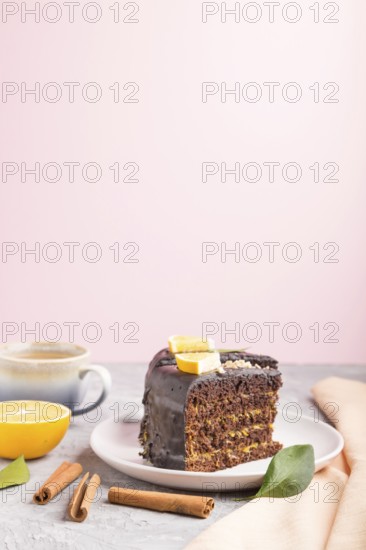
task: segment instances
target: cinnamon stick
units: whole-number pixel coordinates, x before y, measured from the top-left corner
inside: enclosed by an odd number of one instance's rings
[[[201,518],[207,518],[210,514],[214,507],[214,499],[209,497],[196,496],[136,490],[127,489],[123,488],[111,487],[108,494],[108,499],[111,503],[143,508],[165,512],[169,512],[193,516]]]
[[[40,505],[45,505],[64,489],[66,487],[76,479],[77,479],[82,472],[82,466],[78,463],[72,463],[65,461],[57,468],[40,488],[33,496],[33,502]]]
[[[68,508],[68,515],[71,520],[77,522],[83,522],[88,516],[89,510],[97,490],[101,482],[100,477],[96,474],[93,475],[89,481],[89,472],[84,475],[79,484],[76,488]]]

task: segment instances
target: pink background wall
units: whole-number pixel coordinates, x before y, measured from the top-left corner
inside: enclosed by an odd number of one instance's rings
[[[84,180],[78,167],[73,184],[64,165],[60,181],[52,183],[28,175],[23,183],[19,172],[1,183],[0,222],[2,243],[16,243],[15,247],[56,242],[63,255],[54,263],[29,256],[22,262],[21,254],[6,255],[3,244],[0,289],[2,341],[25,339],[24,331],[39,323],[41,336],[69,340],[68,322],[77,323],[74,340],[91,347],[97,361],[144,361],[165,344],[168,335],[176,333],[201,334],[203,322],[216,323],[216,342],[224,347],[250,346],[252,351],[272,354],[283,362],[364,362],[365,298],[364,208],[365,204],[365,94],[364,55],[366,44],[364,3],[355,0],[342,4],[337,23],[323,23],[326,14],[321,3],[320,22],[315,24],[309,2],[304,2],[301,20],[292,24],[282,20],[281,8],[271,24],[262,2],[263,16],[257,23],[221,21],[219,13],[202,23],[202,4],[196,0],[174,1],[139,2],[138,24],[113,23],[113,13],[105,3],[100,21],[94,24],[84,21],[78,8],[72,24],[62,3],[62,19],[56,23],[34,23],[32,17],[22,24],[19,12],[1,24],[1,81],[33,84],[55,82],[61,86],[63,96],[55,104],[28,96],[23,104],[20,93],[1,98],[1,161],[28,165],[65,162],[98,163],[102,170],[102,179],[93,183]],[[235,181],[231,175],[224,184],[217,174],[202,182],[202,162],[257,163],[263,167],[262,179],[257,182]],[[258,82],[264,95],[256,104],[228,96],[225,104],[217,93],[202,103],[202,82],[225,82],[230,89],[236,83]],[[229,255],[223,263],[218,252],[202,261],[202,242],[227,243],[227,248],[257,242],[263,257],[255,264]],[[122,89],[126,82],[138,83],[137,103],[114,103],[110,86],[117,81]],[[111,164],[138,163],[138,183],[114,183]],[[330,161],[339,165],[338,182],[315,182],[310,167],[317,161],[321,167]],[[123,257],[134,249],[122,250],[126,242],[138,243],[137,263],[114,262],[110,246],[119,241]],[[102,87],[102,99],[90,104],[80,96],[83,84],[94,81]],[[298,162],[303,172],[299,182],[284,181],[279,170],[288,162]],[[288,81],[301,85],[302,97],[296,104],[284,100],[280,92]],[[95,264],[82,259],[81,247],[96,241],[103,255]],[[297,242],[303,256],[295,264],[283,259],[281,251],[288,242]],[[324,103],[324,84],[335,81],[339,86],[338,103]],[[325,263],[324,244],[332,242],[338,246],[337,263]],[[281,163],[274,182],[269,182],[263,162]],[[241,329],[239,343],[232,335],[225,338],[220,324]],[[79,82],[73,104],[68,101],[65,82]],[[263,82],[279,82],[272,104]],[[81,242],[71,264],[65,242]],[[268,261],[267,242],[278,242],[273,263]],[[296,343],[294,329],[281,333],[286,323],[295,323],[302,335]],[[91,321],[99,326],[98,342],[88,343],[97,332],[84,326]],[[122,342],[134,328],[138,324],[137,342]],[[320,103],[314,103],[313,82],[320,82]],[[316,241],[320,246],[320,262],[314,262],[314,251],[309,249]],[[270,342],[268,323],[279,323]],[[121,326],[118,344],[110,327]],[[252,322],[249,333],[250,344],[241,335]],[[51,325],[47,333],[47,323],[58,323],[59,335]],[[122,18],[130,12],[120,2]],[[313,334],[319,323],[319,343]]]

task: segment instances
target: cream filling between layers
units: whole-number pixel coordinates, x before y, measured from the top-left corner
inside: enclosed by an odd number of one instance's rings
[[[228,435],[233,438],[236,436],[239,437],[248,437],[253,431],[260,430],[268,429],[269,428],[272,432],[273,428],[273,424],[271,423],[269,424],[256,424],[252,425],[249,429],[243,428],[240,430],[232,430],[228,432]]]

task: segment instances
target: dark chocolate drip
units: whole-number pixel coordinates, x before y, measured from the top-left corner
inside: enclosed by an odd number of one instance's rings
[[[165,364],[172,365],[177,365],[173,354],[170,353],[168,348],[164,348],[157,353],[155,355],[149,364],[148,370],[145,377],[145,390],[143,400],[143,404],[145,404],[146,398],[149,388],[147,382],[150,377],[153,370],[157,367],[159,367]]]
[[[143,455],[158,467],[185,470],[185,412],[187,397],[191,389],[203,381],[215,380],[227,377],[237,377],[266,376],[274,387],[279,383],[275,379],[281,375],[277,369],[277,361],[270,357],[250,354],[243,352],[228,352],[220,354],[221,362],[232,361],[243,359],[261,368],[245,368],[225,369],[225,373],[213,372],[202,375],[197,375],[185,373],[179,370],[176,365],[175,356],[167,349],[163,349],[156,354],[150,363],[145,380],[145,390],[143,401],[145,412],[141,425],[140,440],[145,449]]]

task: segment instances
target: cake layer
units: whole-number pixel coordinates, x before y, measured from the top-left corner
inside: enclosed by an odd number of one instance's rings
[[[271,409],[269,414],[262,411],[258,414],[254,414],[254,410],[239,414],[234,415],[232,414],[224,417],[211,419],[206,419],[201,422],[199,418],[191,420],[191,424],[204,429],[207,433],[214,432],[218,429],[228,431],[241,431],[245,430],[247,431],[256,426],[272,425],[276,416],[276,412]]]
[[[251,461],[270,457],[277,453],[283,446],[277,442],[264,442],[262,443],[254,443],[249,446],[241,445],[234,449],[229,448],[217,450],[192,457],[187,459],[186,469],[191,471],[206,472],[210,472],[232,467]]]
[[[271,415],[276,414],[277,410],[276,406],[277,398],[276,396],[272,396],[268,397],[264,396],[254,396],[251,398],[243,398],[240,396],[234,395],[232,400],[228,397],[220,400],[222,408],[225,408],[225,416],[228,420],[240,417],[242,421],[251,423],[260,416],[265,420],[270,419]],[[208,417],[211,411],[215,411],[215,404],[211,401],[209,402],[193,400],[193,404],[189,398],[187,405],[189,405],[191,410],[191,414],[195,414],[200,420],[204,415]]]
[[[220,441],[228,439],[249,437],[256,436],[264,430],[268,431],[272,431],[273,427],[272,423],[268,423],[253,424],[250,426],[244,426],[237,422],[235,426],[225,427],[218,421],[215,419],[208,425],[205,423],[200,424],[199,422],[189,422],[186,427],[186,431],[185,434],[187,439],[187,433],[199,433],[203,438],[212,440],[215,445]],[[202,443],[200,442],[196,444]]]
[[[223,448],[234,448],[238,445],[249,446],[255,443],[271,442],[273,429],[267,425],[262,425],[260,427],[244,432],[238,430],[236,431],[224,432],[220,434],[208,434],[203,430],[196,431],[188,427],[185,435],[186,439],[186,454],[187,458],[197,454],[204,453]]]

